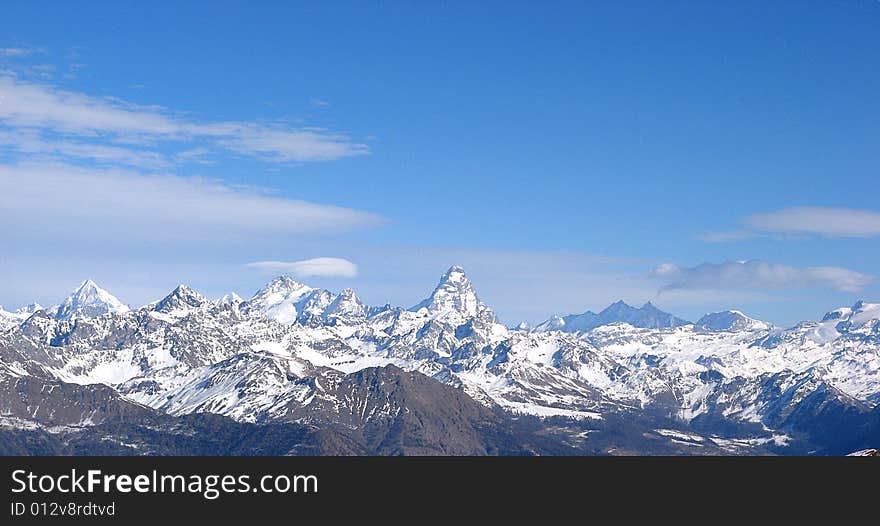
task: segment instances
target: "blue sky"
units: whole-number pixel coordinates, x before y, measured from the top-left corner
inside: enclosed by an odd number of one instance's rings
[[[463,263],[482,297],[509,323],[602,307],[619,298],[634,303],[649,301],[692,320],[707,311],[733,307],[784,325],[860,299],[880,301],[880,210],[876,180],[880,163],[880,2],[858,0],[837,2],[600,2],[307,3],[294,7],[280,3],[191,2],[156,6],[113,2],[6,2],[0,24],[0,201],[3,209],[0,303],[9,309],[34,300],[53,303],[88,276],[130,304],[141,305],[183,281],[215,297],[233,289],[246,297],[275,273],[289,270],[304,281],[335,289],[352,286],[370,303],[416,304],[450,264]],[[315,258],[340,258],[357,265],[340,267],[293,264]]]

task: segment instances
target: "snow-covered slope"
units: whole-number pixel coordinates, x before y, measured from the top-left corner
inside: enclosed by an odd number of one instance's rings
[[[328,291],[321,289],[315,289],[297,281],[288,276],[279,276],[271,281],[267,286],[256,292],[252,298],[242,304],[240,308],[243,313],[255,316],[262,316],[286,324],[291,324],[315,314],[319,315],[333,301],[333,295]]]
[[[226,294],[214,302],[218,305],[235,305],[237,306],[244,302],[243,298],[241,298],[236,292],[231,292]]]
[[[43,308],[37,304],[32,304],[28,306],[20,308],[14,311],[7,311],[0,305],[0,332],[5,331],[17,326],[25,320],[32,314],[38,310]]]

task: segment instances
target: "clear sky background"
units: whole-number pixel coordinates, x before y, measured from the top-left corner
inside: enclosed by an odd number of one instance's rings
[[[880,3],[874,0],[749,2],[336,2],[290,4],[279,2],[6,2],[0,17],[0,302],[8,309],[36,300],[51,305],[88,276],[135,307],[161,296],[182,281],[213,297],[234,290],[246,297],[281,271],[335,291],[350,285],[369,303],[416,304],[450,264],[464,264],[480,295],[508,323],[600,308],[619,298],[638,305],[647,300],[691,320],[708,311],[733,307],[784,326],[862,299],[880,301]],[[341,258],[322,265],[301,262],[315,258]]]

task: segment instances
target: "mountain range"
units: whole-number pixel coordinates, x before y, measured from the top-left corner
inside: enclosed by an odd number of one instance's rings
[[[732,310],[707,314],[692,324],[649,303],[637,308],[618,301],[600,312],[555,316],[533,328],[507,328],[480,298],[462,267],[452,266],[424,300],[411,307],[365,305],[351,288],[335,293],[280,275],[246,300],[232,293],[214,301],[183,284],[161,299],[134,310],[88,279],[59,305],[0,312],[0,454],[431,454],[438,455],[723,454],[841,454],[877,447],[880,440],[880,304],[859,302],[785,329]]]

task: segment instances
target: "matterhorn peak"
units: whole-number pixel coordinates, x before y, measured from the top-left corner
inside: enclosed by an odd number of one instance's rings
[[[478,299],[478,298],[471,282],[460,265],[453,265],[442,275],[439,283],[430,296],[409,310],[418,311],[424,308],[431,314],[454,313],[471,317],[489,308]]]
[[[87,279],[80,284],[62,303],[58,308],[55,314],[55,318],[65,320],[80,317],[94,317],[109,313],[122,313],[130,311],[129,307],[105,290],[101,288],[91,279]]]
[[[444,279],[449,277],[453,275],[460,275],[466,277],[464,268],[460,265],[452,265],[444,274]]]

